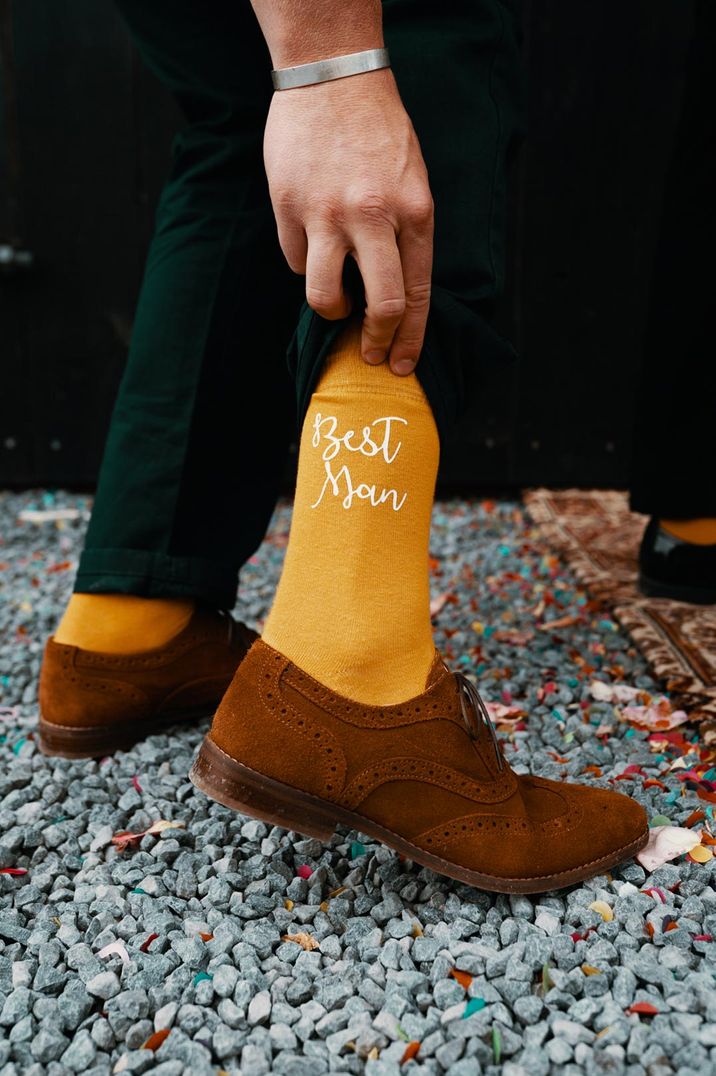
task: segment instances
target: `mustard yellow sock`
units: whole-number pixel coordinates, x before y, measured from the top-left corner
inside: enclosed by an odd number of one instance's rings
[[[386,365],[368,366],[360,357],[360,329],[353,325],[343,333],[322,372],[303,424],[291,531],[281,579],[263,634],[264,640],[326,686],[356,701],[379,705],[404,701],[423,691],[434,655],[429,608],[428,548],[431,512],[439,455],[439,440],[432,412],[416,376],[398,377]]]
[[[685,542],[698,545],[705,545],[716,544],[716,518],[706,517],[686,520],[674,520],[660,519],[660,526],[669,533]]]
[[[54,635],[55,642],[106,653],[133,653],[162,646],[181,631],[189,621],[194,611],[194,602],[182,599],[154,599],[122,594],[96,594],[74,593]]]

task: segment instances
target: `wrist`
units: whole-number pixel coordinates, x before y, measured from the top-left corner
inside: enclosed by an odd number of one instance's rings
[[[338,13],[335,0],[299,0],[301,15],[297,17],[297,8],[293,4],[291,16],[282,10],[283,4],[274,2],[270,5],[261,5],[270,9],[260,21],[270,50],[273,67],[277,69],[310,63],[340,55],[384,47],[382,27],[382,6],[379,0],[343,0]]]
[[[320,41],[314,40],[298,41],[293,37],[283,45],[272,46],[270,50],[273,67],[279,69],[298,66],[344,55],[375,49],[383,49],[384,45],[382,30],[379,26],[376,30],[362,34],[352,34],[350,39],[331,41],[324,39]]]

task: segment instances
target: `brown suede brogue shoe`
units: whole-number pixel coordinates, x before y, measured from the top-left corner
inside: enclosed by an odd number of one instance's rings
[[[241,812],[326,841],[338,823],[359,830],[432,870],[486,890],[511,893],[540,892],[577,883],[630,857],[646,843],[648,832],[646,814],[636,802],[620,793],[514,774],[507,765],[483,702],[469,679],[450,672],[437,655],[424,693],[403,704],[380,707],[364,705],[336,695],[259,639],[239,667],[190,773],[194,784],[212,798]]]
[[[46,644],[39,686],[39,746],[44,753],[70,758],[96,757],[127,748],[144,737],[169,725],[211,716],[257,634],[225,613],[197,608],[187,626],[165,646],[130,654],[107,654],[56,643],[51,636]]]

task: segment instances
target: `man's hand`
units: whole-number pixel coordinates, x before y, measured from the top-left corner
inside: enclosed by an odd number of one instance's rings
[[[389,355],[391,368],[398,374],[411,373],[421,352],[429,304],[432,258],[433,208],[425,166],[415,132],[402,104],[390,69],[386,69],[274,94],[266,128],[264,149],[267,175],[282,249],[292,270],[306,275],[306,294],[309,305],[326,319],[346,318],[351,307],[342,287],[342,268],[347,253],[355,258],[364,282],[367,304],[362,335],[362,353],[367,362],[380,363]]]
[[[366,307],[362,336],[362,353],[367,362],[379,363],[389,356],[391,368],[399,375],[412,372],[422,347],[429,304],[432,261],[433,207],[426,169],[415,132],[403,106],[390,68],[274,93],[264,139],[265,163],[281,246],[292,270],[305,275],[308,304],[326,319],[344,318],[350,313],[350,302],[342,287],[342,269],[347,254],[356,259],[365,285]],[[252,0],[277,68],[381,46],[380,2],[367,0]]]

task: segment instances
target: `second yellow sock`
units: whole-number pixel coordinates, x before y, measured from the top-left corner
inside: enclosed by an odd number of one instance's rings
[[[669,533],[685,542],[698,545],[705,545],[716,544],[716,518],[705,517],[680,520],[660,519],[660,526]]]
[[[55,642],[104,653],[132,653],[163,646],[187,625],[194,611],[194,604],[192,600],[151,598],[120,594],[96,594],[74,593],[54,635]]]

